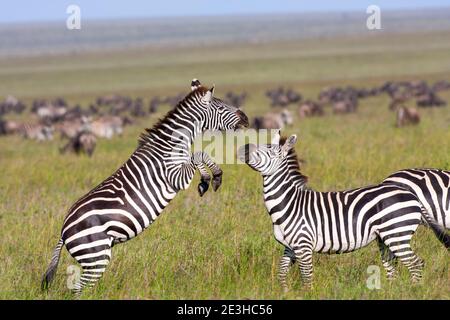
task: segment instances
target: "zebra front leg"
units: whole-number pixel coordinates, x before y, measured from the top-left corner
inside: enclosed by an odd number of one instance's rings
[[[312,252],[313,254],[312,248],[307,248],[301,247],[303,248],[296,249],[294,250],[296,258],[296,259],[299,263],[299,266],[302,279],[304,286],[310,289],[312,288],[313,273]]]
[[[382,263],[386,273],[387,280],[393,280],[397,277],[397,272],[395,266],[397,262],[397,259],[393,252],[384,244],[380,237],[378,237],[377,240],[378,245],[380,250]]]
[[[295,254],[290,248],[286,247],[285,247],[283,255],[280,259],[279,263],[278,278],[282,287],[284,293],[285,292],[286,293],[289,289],[286,281],[287,275],[291,266],[295,263]]]
[[[222,170],[218,166],[209,156],[209,155],[203,152],[199,151],[200,152],[195,152],[192,156],[192,161],[196,167],[200,171],[201,177],[201,181],[198,186],[198,190],[201,197],[208,189],[211,178],[209,174],[206,169],[206,167],[210,169],[213,175],[212,180],[212,184],[214,192],[220,187],[222,180]]]
[[[200,196],[202,197],[207,190],[208,190],[211,179],[211,178],[203,163],[201,163],[197,165],[196,166],[200,173],[201,177],[200,183],[198,185],[198,191]]]
[[[199,158],[194,160],[198,162],[199,163],[201,163],[205,165],[209,168],[212,173],[213,176],[212,181],[213,190],[216,191],[220,186],[222,182],[222,175],[223,173],[219,166],[213,161],[207,153],[203,152],[197,152],[195,156]]]

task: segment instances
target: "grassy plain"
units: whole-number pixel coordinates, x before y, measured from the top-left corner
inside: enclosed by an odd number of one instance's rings
[[[429,230],[421,227],[414,240],[416,251],[426,262],[423,284],[412,286],[404,268],[398,280],[388,284],[383,277],[381,290],[369,290],[366,285],[368,265],[381,265],[376,243],[347,255],[315,255],[315,287],[309,292],[301,287],[298,271],[294,267],[290,275],[291,291],[283,295],[276,278],[277,263],[283,249],[273,238],[271,224],[262,202],[261,177],[244,165],[223,165],[223,184],[217,193],[209,192],[201,200],[196,192],[196,179],[189,190],[180,193],[152,226],[139,237],[114,248],[112,261],[103,279],[96,288],[83,294],[85,299],[201,299],[205,298],[298,299],[450,299],[450,277],[448,253]],[[0,97],[11,93],[28,102],[35,98],[66,97],[70,102],[86,105],[96,97],[108,93],[148,97],[188,91],[191,78],[196,77],[208,84],[216,83],[216,94],[220,96],[230,89],[250,93],[243,110],[251,117],[268,111],[270,107],[264,91],[277,85],[286,85],[298,90],[307,98],[315,98],[322,87],[330,85],[371,87],[389,80],[450,80],[450,32],[371,35],[364,37],[306,40],[295,42],[206,46],[191,48],[141,48],[89,53],[0,59]],[[66,287],[66,268],[74,262],[64,249],[56,279],[48,293],[41,293],[39,284],[59,235],[63,218],[71,204],[119,167],[136,147],[138,134],[166,112],[167,107],[157,115],[140,121],[126,130],[124,136],[100,141],[92,158],[59,155],[57,148],[63,143],[59,139],[41,144],[16,137],[0,137],[0,298],[23,299],[72,299]],[[339,190],[376,183],[395,170],[410,167],[435,167],[450,170],[450,107],[431,110],[421,110],[422,120],[420,126],[401,129],[394,128],[394,114],[387,110],[388,97],[363,99],[358,114],[334,117],[329,110],[324,118],[297,120],[284,134],[299,134],[298,152],[305,161],[303,172],[310,177],[310,186],[317,190]],[[450,102],[450,91],[441,96]]]

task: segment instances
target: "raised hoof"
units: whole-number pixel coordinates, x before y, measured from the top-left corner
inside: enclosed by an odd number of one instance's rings
[[[218,191],[216,190],[221,186],[222,180],[222,174],[214,176],[213,177],[212,183],[213,189],[214,191]]]
[[[198,188],[199,195],[202,197],[205,194],[209,187],[209,184],[206,182],[203,181],[199,183]]]

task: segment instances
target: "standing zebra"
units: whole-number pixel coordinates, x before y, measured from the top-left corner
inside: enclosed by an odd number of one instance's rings
[[[237,108],[227,105],[213,96],[214,87],[209,90],[202,86],[198,80],[194,79],[191,84],[192,92],[151,129],[141,135],[138,147],[124,164],[111,176],[75,203],[69,211],[64,221],[60,239],[54,251],[49,267],[43,278],[42,287],[47,288],[55,274],[62,246],[65,245],[71,256],[81,264],[83,271],[80,279],[75,285],[74,291],[79,294],[84,287],[91,287],[101,278],[111,258],[111,249],[114,244],[126,241],[138,235],[156,220],[163,210],[175,196],[177,192],[188,188],[197,168],[202,175],[198,190],[201,196],[207,190],[211,179],[206,167],[213,172],[212,184],[214,191],[221,185],[222,170],[204,152],[190,153],[191,145],[196,136],[206,130],[232,130],[248,125],[247,116]]]
[[[397,186],[380,184],[347,191],[335,192],[316,192],[306,188],[307,178],[301,174],[297,157],[293,148],[297,138],[295,134],[280,142],[279,134],[274,137],[272,144],[258,146],[247,144],[239,149],[239,158],[263,176],[263,188],[265,204],[272,221],[276,240],[286,247],[280,262],[278,276],[284,290],[287,290],[286,276],[291,264],[299,260],[302,279],[306,285],[311,286],[313,273],[312,258],[313,252],[330,253],[339,253],[350,252],[365,246],[376,239],[381,252],[382,261],[389,279],[395,276],[395,268],[391,262],[393,254],[409,269],[413,282],[421,280],[423,261],[411,250],[410,241],[421,221],[421,205],[415,196],[408,191]]]
[[[437,169],[405,169],[392,174],[383,181],[383,183],[397,185],[409,190],[416,195],[424,208],[423,215],[426,221],[441,242],[445,245],[447,249],[450,248],[450,237],[447,232],[450,228],[450,171],[446,171]]]

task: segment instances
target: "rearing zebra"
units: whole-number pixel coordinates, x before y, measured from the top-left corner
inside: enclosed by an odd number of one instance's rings
[[[417,196],[424,208],[423,216],[440,241],[445,245],[447,249],[450,249],[450,237],[446,230],[450,230],[450,171],[446,171],[437,169],[430,169],[421,168],[417,169],[407,169],[398,171],[392,174],[383,181],[383,183],[397,185],[407,189]]]
[[[257,145],[247,144],[239,149],[239,157],[252,168],[263,175],[263,188],[265,204],[272,220],[276,240],[286,247],[279,266],[279,279],[284,289],[287,290],[286,277],[289,268],[295,261],[299,261],[301,274],[305,284],[311,286],[313,273],[312,258],[313,252],[330,253],[339,253],[350,252],[365,246],[375,239],[379,244],[383,265],[387,272],[388,278],[393,278],[396,270],[391,262],[393,256],[397,257],[409,270],[413,281],[420,280],[424,263],[412,250],[410,244],[411,238],[421,222],[421,204],[412,193],[397,186],[381,184],[347,191],[335,192],[318,192],[306,189],[307,178],[301,174],[297,157],[293,148],[297,138],[295,134],[283,142],[277,134],[270,145]]]
[[[138,147],[124,164],[111,176],[75,203],[69,211],[64,221],[60,239],[54,251],[50,264],[42,282],[42,287],[46,289],[55,275],[61,249],[65,245],[71,256],[81,264],[83,271],[79,282],[75,284],[75,292],[79,294],[84,287],[94,285],[102,276],[111,258],[111,249],[114,244],[126,241],[138,235],[157,219],[159,215],[180,190],[188,189],[197,168],[201,174],[201,180],[198,189],[201,196],[207,190],[211,179],[206,168],[210,169],[213,174],[212,184],[215,191],[220,186],[222,170],[203,152],[190,153],[191,144],[197,135],[206,130],[232,130],[248,125],[248,117],[237,108],[227,105],[219,99],[213,97],[214,87],[209,90],[202,86],[198,80],[194,79],[191,84],[192,92],[151,129],[141,136]]]

